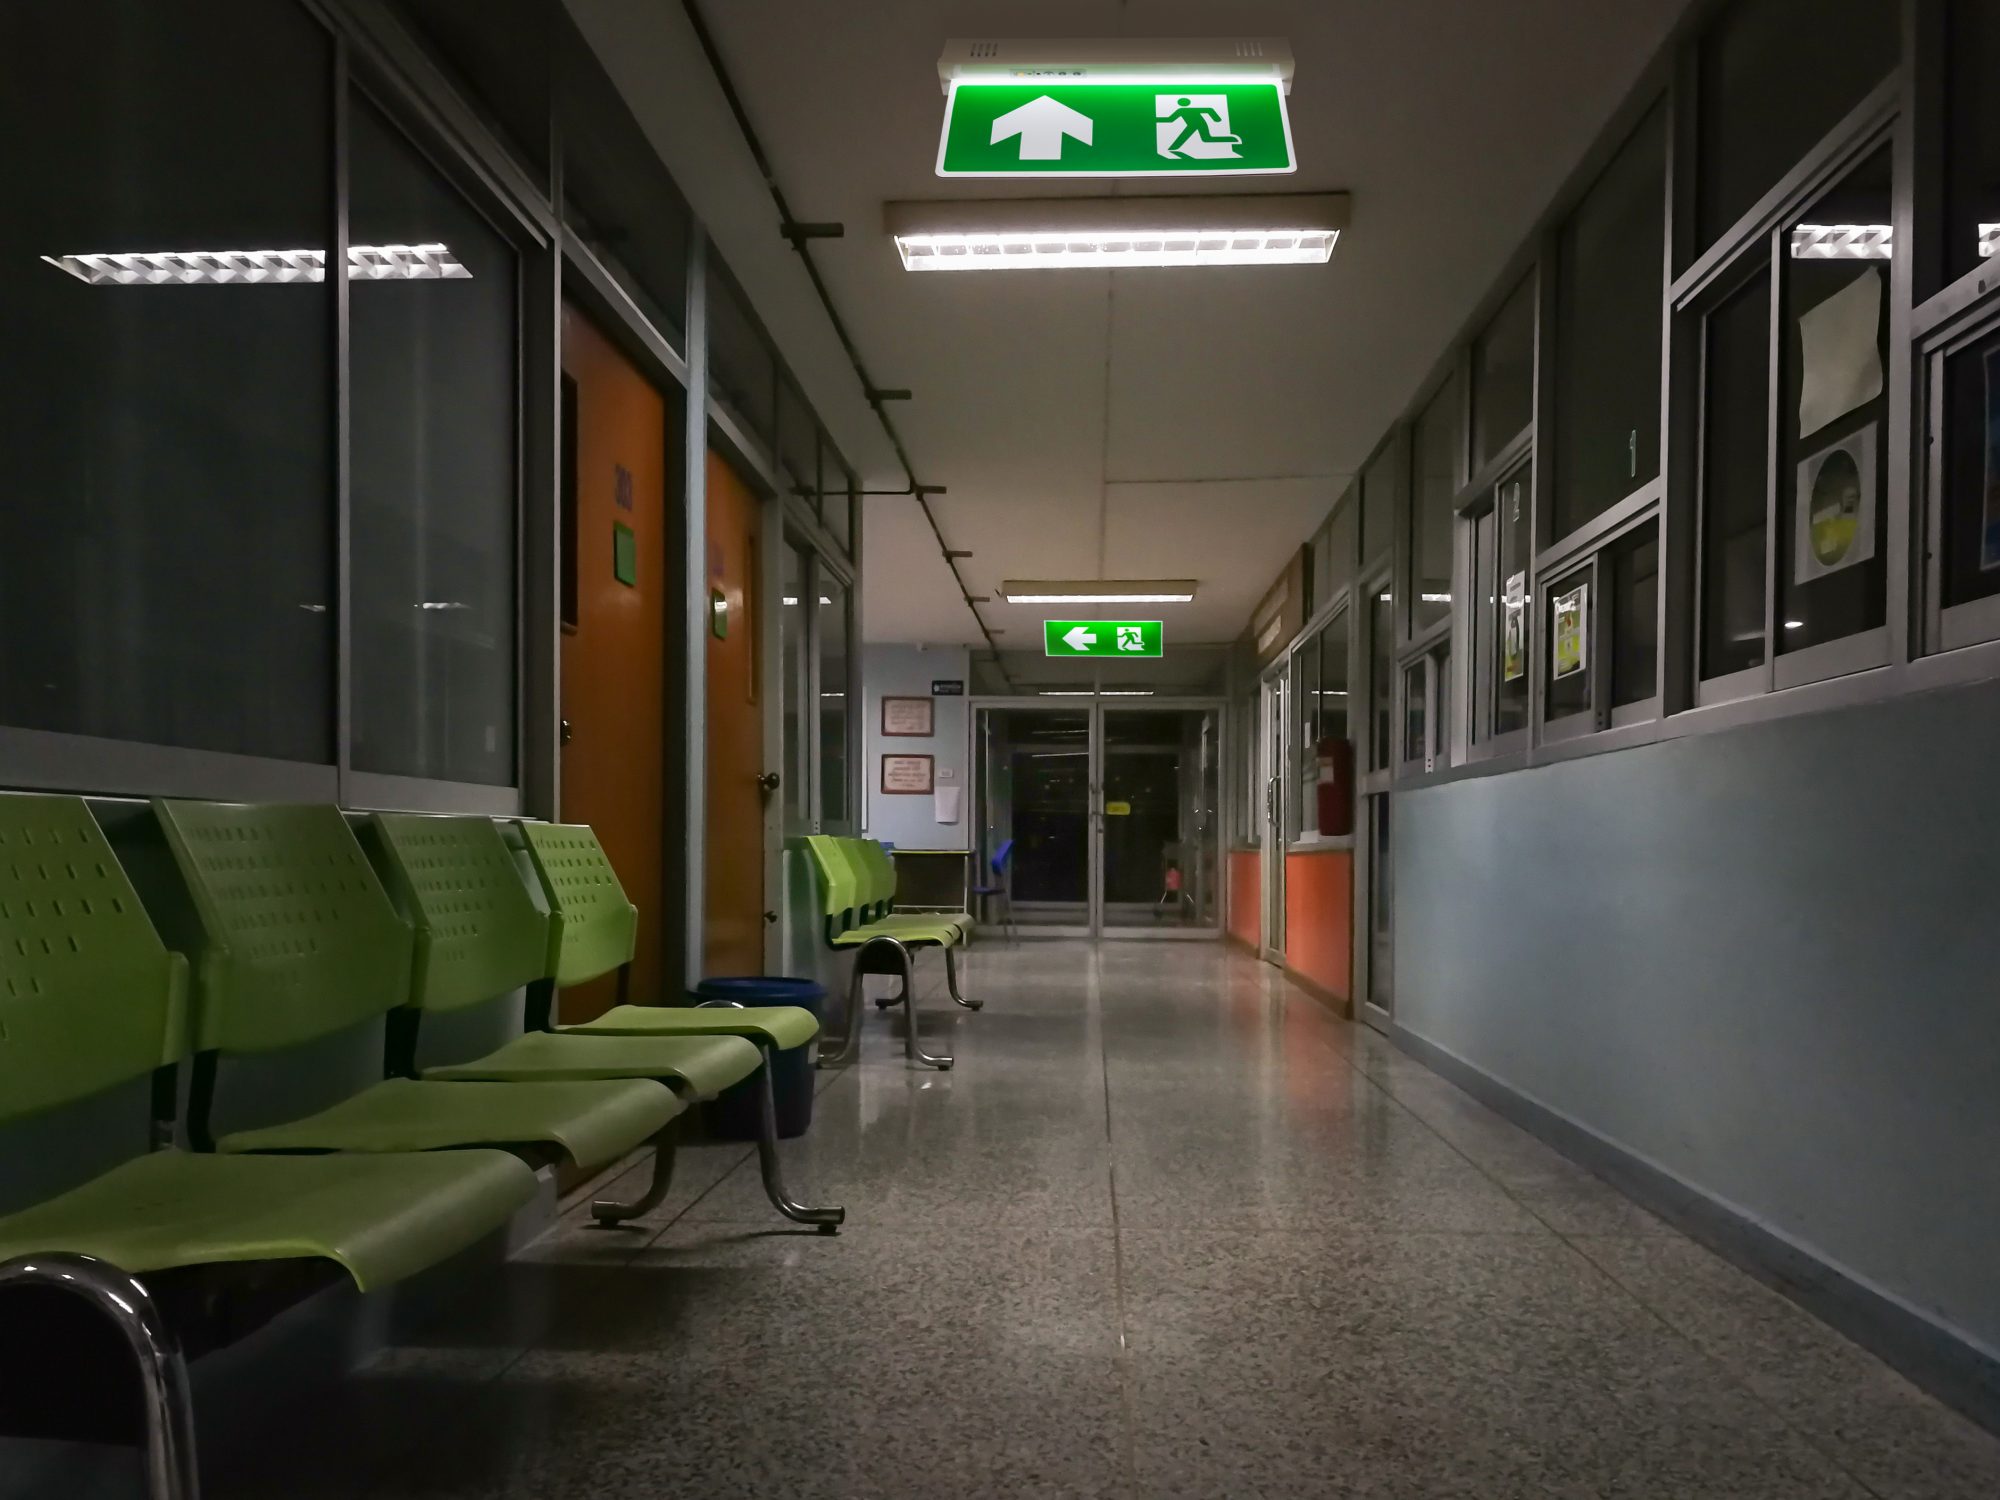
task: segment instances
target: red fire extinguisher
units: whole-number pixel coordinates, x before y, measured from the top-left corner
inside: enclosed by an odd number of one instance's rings
[[[1318,830],[1323,835],[1349,835],[1353,828],[1353,752],[1351,742],[1341,738],[1327,738],[1318,741],[1316,790]]]

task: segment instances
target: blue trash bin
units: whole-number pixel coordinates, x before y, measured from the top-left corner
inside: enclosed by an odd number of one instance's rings
[[[809,1010],[823,1024],[828,993],[817,982],[778,975],[704,978],[689,993],[690,1003],[759,1006],[793,1006]],[[780,1138],[795,1138],[809,1130],[813,1110],[815,1075],[811,1042],[794,1048],[777,1051],[770,1059],[777,1128]],[[755,1076],[722,1092],[708,1110],[710,1132],[723,1139],[754,1140],[758,1136],[759,1081]]]

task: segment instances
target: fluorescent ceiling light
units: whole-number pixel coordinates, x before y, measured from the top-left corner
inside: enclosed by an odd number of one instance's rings
[[[44,261],[90,285],[181,285],[204,284],[271,285],[323,282],[325,278],[325,251],[318,249],[253,249],[209,251],[101,252],[41,257]],[[411,280],[472,279],[469,270],[454,258],[444,243],[413,245],[349,246],[347,257],[350,278],[358,280]]]
[[[884,223],[907,270],[926,271],[1302,264],[1325,264],[1349,218],[1348,194],[1227,195],[902,202],[884,204]]]
[[[1839,259],[1888,260],[1892,258],[1894,226],[1887,224],[1798,224],[1791,231],[1790,254],[1793,259]]]
[[[1055,696],[1122,697],[1153,696],[1153,690],[1117,689],[1096,690],[1092,689],[1040,689],[1039,696]]]
[[[957,81],[1074,83],[1215,81],[1222,82],[1275,81],[1289,94],[1296,65],[1288,41],[1273,37],[1175,38],[1126,38],[1001,39],[955,38],[947,40],[937,66],[941,92]]]
[[[1087,604],[1185,603],[1193,601],[1197,585],[1195,580],[1047,580],[1009,580],[1002,584],[1002,596],[1011,604]]]
[[[797,606],[801,600],[795,596],[784,596],[782,601],[785,606]],[[827,596],[819,596],[817,603],[821,605],[830,605],[834,602]]]

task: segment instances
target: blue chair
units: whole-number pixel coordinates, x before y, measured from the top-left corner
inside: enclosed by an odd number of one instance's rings
[[[1007,867],[1015,841],[1011,837],[1001,843],[989,862],[989,868],[996,883],[974,886],[970,894],[982,903],[978,909],[982,922],[985,917],[984,898],[999,898],[1004,916],[1004,924],[1011,940],[1018,941],[1018,932],[1012,915],[1010,882],[1007,876]]]

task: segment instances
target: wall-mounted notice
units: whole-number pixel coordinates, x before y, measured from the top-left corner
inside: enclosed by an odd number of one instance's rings
[[[886,737],[931,737],[934,732],[933,701],[928,697],[900,697],[884,696],[881,701],[881,734]]]
[[[931,683],[931,693],[933,697],[959,697],[964,695],[964,679],[934,679]]]
[[[1520,680],[1526,673],[1525,648],[1525,573],[1517,571],[1507,578],[1503,600],[1502,643],[1502,672],[1504,681]]]
[[[1876,520],[1876,424],[1871,424],[1807,457],[1798,467],[1794,549],[1796,582],[1804,585],[1875,556]]]
[[[1552,677],[1559,680],[1584,671],[1587,664],[1587,582],[1580,582],[1572,589],[1553,599],[1553,658]]]
[[[886,795],[932,795],[934,791],[934,757],[929,754],[886,754],[881,757],[880,792]]]

